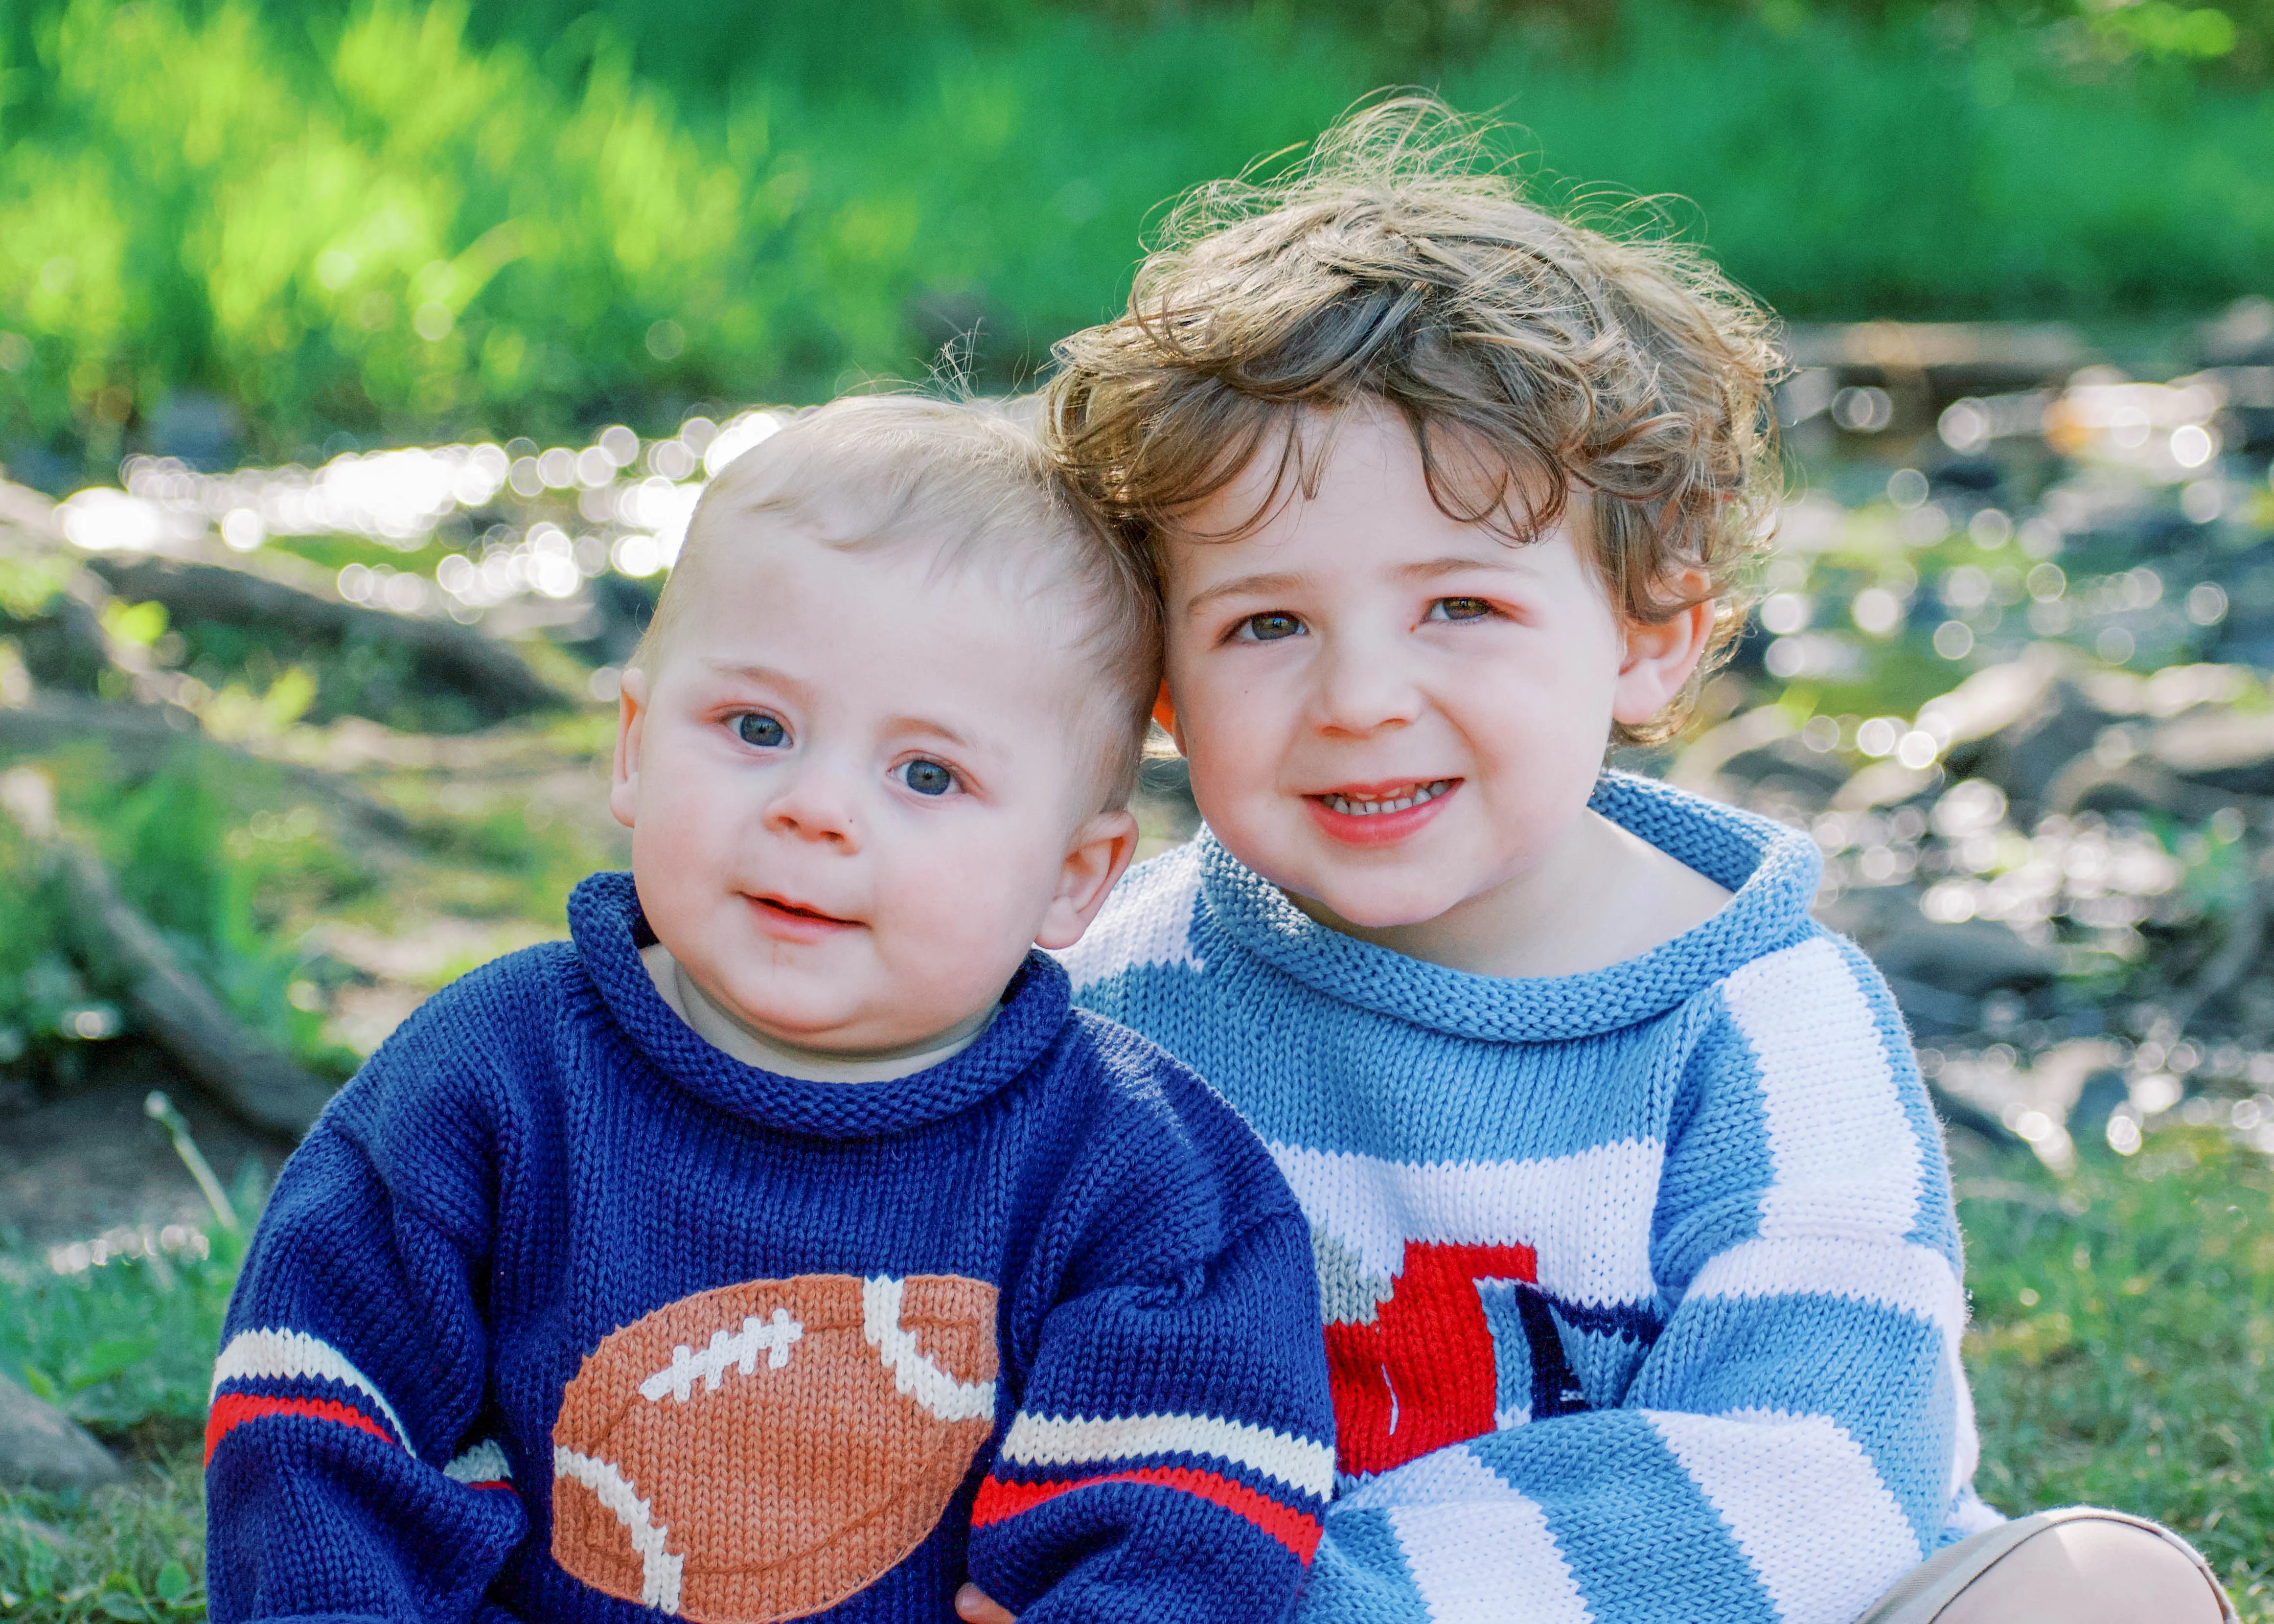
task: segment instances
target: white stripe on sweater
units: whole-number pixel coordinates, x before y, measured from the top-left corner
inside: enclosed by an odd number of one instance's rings
[[[1529,1245],[1536,1250],[1540,1288],[1554,1296],[1593,1305],[1646,1302],[1656,1293],[1649,1266],[1650,1227],[1664,1151],[1656,1140],[1624,1140],[1559,1157],[1418,1164],[1276,1143],[1269,1147],[1311,1222],[1355,1253],[1367,1274],[1386,1276],[1398,1273],[1407,1241],[1472,1245]]]
[[[456,1482],[471,1485],[512,1481],[512,1475],[509,1462],[499,1443],[493,1440],[484,1440],[471,1447],[451,1460],[443,1469],[446,1476]]]
[[[1412,1582],[1435,1624],[1502,1624],[1515,1619],[1528,1624],[1586,1624],[1593,1615],[1538,1504],[1519,1492],[1462,1447],[1437,1450],[1367,1486],[1395,1485],[1395,1500],[1387,1515]],[[1363,1490],[1337,1505],[1359,1509],[1367,1497]]]
[[[1709,1259],[1691,1282],[1687,1300],[1766,1297],[1792,1295],[1826,1296],[1871,1304],[1910,1315],[1937,1327],[1954,1345],[1967,1318],[1962,1285],[1948,1260],[1937,1251],[1914,1244],[1812,1236],[1746,1241]]]
[[[231,1339],[218,1357],[209,1398],[226,1381],[237,1380],[328,1380],[362,1393],[375,1404],[406,1449],[411,1447],[406,1429],[379,1388],[338,1350],[306,1333],[279,1329],[258,1329],[241,1332]]]
[[[643,1563],[641,1605],[673,1613],[679,1608],[684,1557],[667,1549],[668,1528],[654,1521],[651,1505],[613,1463],[556,1445],[554,1455],[555,1477],[567,1477],[588,1488],[626,1530],[629,1542]]]
[[[1829,1417],[1754,1411],[1713,1417],[1671,1411],[1645,1412],[1668,1447],[1736,1538],[1784,1624],[1849,1624],[1923,1558],[1908,1519],[1857,1441]]]
[[[1321,1500],[1329,1498],[1334,1484],[1334,1456],[1329,1446],[1255,1425],[1213,1417],[1162,1414],[1114,1418],[1047,1417],[1022,1412],[1016,1417],[1001,1446],[1001,1456],[1015,1463],[1050,1467],[1130,1459],[1163,1454],[1187,1454],[1210,1456],[1255,1470]]]
[[[1959,1274],[1939,1252],[1917,1244],[1812,1237],[1747,1241],[1710,1259],[1696,1277],[1686,1299],[1759,1298],[1793,1295],[1818,1295],[1873,1304],[1916,1317],[1934,1327],[1941,1335],[1943,1375],[1953,1386],[1956,1412],[1949,1492],[1954,1496],[1970,1478],[1978,1461],[1978,1438],[1962,1357],[1962,1341],[1969,1311]]]
[[[1901,1239],[1916,1223],[1924,1154],[1899,1095],[1880,1031],[1855,974],[1837,947],[1820,936],[1751,961],[1723,982],[1724,1003],[1758,1063],[1773,1179],[1760,1199],[1760,1235],[1766,1239],[1841,1232],[1861,1238]]]
[[[1077,944],[1056,953],[1068,972],[1076,992],[1123,970],[1148,967],[1203,967],[1191,947],[1191,926],[1200,891],[1197,846],[1189,842],[1174,855],[1133,870],[1116,886],[1110,907],[1103,911]]]

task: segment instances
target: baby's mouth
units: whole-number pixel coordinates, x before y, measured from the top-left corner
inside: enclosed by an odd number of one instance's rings
[[[771,896],[753,896],[749,900],[763,913],[780,919],[822,926],[849,927],[855,925],[858,921],[832,915],[805,905]]]
[[[1438,779],[1385,786],[1369,786],[1362,791],[1332,791],[1311,797],[1330,810],[1343,816],[1363,817],[1401,812],[1432,800],[1451,789],[1457,779]]]

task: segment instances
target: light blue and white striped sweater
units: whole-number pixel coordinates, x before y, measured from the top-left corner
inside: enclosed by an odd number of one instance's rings
[[[1340,1487],[1304,1602],[1305,1624],[1562,1624],[1585,1620],[1845,1624],[1939,1545],[1996,1520],[1970,1488],[1977,1440],[1957,1349],[1966,1308],[1944,1149],[1896,1007],[1867,959],[1809,919],[1820,861],[1804,836],[1647,780],[1610,774],[1593,807],[1736,893],[1713,920],[1642,957],[1586,976],[1516,981],[1451,972],[1320,928],[1207,834],[1132,871],[1068,962],[1080,1001],[1169,1047],[1219,1089],[1266,1139],[1311,1222],[1337,1388]]]

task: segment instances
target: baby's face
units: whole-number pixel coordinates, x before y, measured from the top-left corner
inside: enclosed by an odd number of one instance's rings
[[[1696,656],[1668,665],[1615,612],[1572,534],[1585,512],[1577,503],[1555,530],[1522,547],[1444,515],[1429,496],[1419,452],[1402,421],[1360,409],[1345,423],[1315,495],[1296,494],[1239,540],[1173,543],[1165,568],[1168,682],[1199,808],[1221,840],[1257,873],[1354,926],[1385,929],[1435,920],[1546,862],[1585,811],[1614,720],[1647,720],[1679,688]],[[1259,466],[1188,516],[1194,533],[1224,532],[1255,512],[1270,474]]]
[[[633,868],[640,903],[659,939],[711,996],[756,1029],[790,1043],[843,1053],[887,1051],[946,1033],[992,1004],[1031,944],[1067,945],[1078,937],[1134,846],[1134,824],[1126,813],[1094,812],[1094,747],[1077,724],[1084,673],[1016,590],[977,570],[932,572],[927,546],[847,553],[794,530],[709,549],[656,671],[627,673],[612,809],[633,831]]]

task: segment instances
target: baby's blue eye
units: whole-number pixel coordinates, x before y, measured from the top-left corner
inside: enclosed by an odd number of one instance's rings
[[[778,719],[763,712],[743,713],[734,719],[738,735],[745,743],[763,748],[776,748],[787,743],[787,731]]]
[[[949,769],[938,763],[920,758],[906,763],[899,771],[906,786],[919,795],[934,796],[943,795],[954,786],[954,776]]]
[[[1438,599],[1432,606],[1429,618],[1449,620],[1462,620],[1485,617],[1491,613],[1491,606],[1486,600],[1478,598],[1461,597]]]
[[[1257,641],[1273,641],[1300,635],[1304,629],[1302,622],[1295,616],[1283,613],[1268,612],[1248,617],[1240,623],[1239,631],[1248,639]]]

